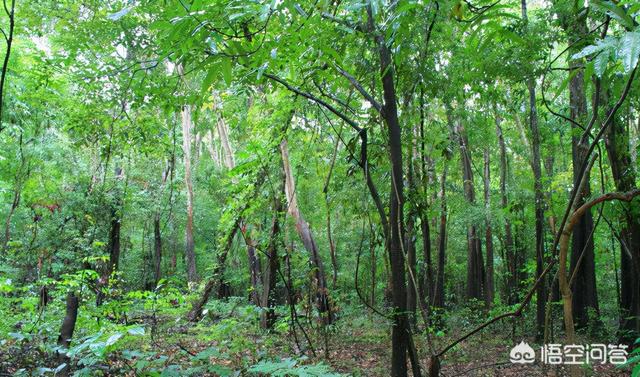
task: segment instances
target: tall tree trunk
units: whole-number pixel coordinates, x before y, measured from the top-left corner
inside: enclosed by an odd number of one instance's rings
[[[283,139],[280,146],[285,177],[285,192],[288,204],[288,213],[295,221],[298,234],[301,239],[305,249],[309,252],[314,270],[316,304],[322,317],[323,323],[330,324],[333,320],[333,315],[329,299],[324,267],[315,241],[308,224],[302,215],[298,206],[295,185],[295,179],[290,164],[287,139]]]
[[[247,231],[247,226],[242,218],[240,224],[241,231],[247,247],[247,253],[250,276],[251,284],[251,300],[255,305],[260,306],[261,304],[260,283],[261,279],[261,266],[260,259],[256,252],[252,239]],[[217,129],[224,154],[224,164],[229,171],[235,169],[235,159],[229,136],[229,130],[221,111],[217,121]],[[237,185],[237,180],[234,176],[232,183]]]
[[[496,131],[498,138],[500,154],[500,187],[501,207],[505,213],[504,245],[506,257],[507,271],[507,290],[506,288],[508,304],[513,305],[519,301],[518,292],[518,287],[519,283],[518,278],[518,272],[519,268],[516,257],[510,217],[507,213],[509,206],[506,186],[507,176],[507,157],[506,146],[502,129],[500,117],[496,113]]]
[[[573,310],[574,320],[578,328],[587,326],[589,322],[589,309],[599,311],[596,286],[594,246],[594,241],[591,235],[593,228],[593,217],[589,210],[580,220],[573,229],[570,267],[571,275],[575,274],[575,282],[572,287],[573,293]],[[587,108],[584,84],[584,72],[581,60],[570,59],[569,63],[570,71],[569,95],[570,103],[570,117],[575,121],[584,123],[587,112]],[[575,44],[589,32],[586,23],[586,13],[580,4],[571,15],[571,21],[565,24],[565,28],[569,36],[569,43],[574,45],[569,52],[569,57],[582,49],[581,43]],[[572,138],[572,151],[574,186],[580,184],[576,180],[580,173],[580,169],[584,162],[588,146],[581,142],[582,138],[579,134],[573,133]],[[586,173],[584,189],[578,193],[576,202],[578,206],[584,203],[584,199],[590,196],[589,172]],[[576,131],[577,126],[572,123],[572,130]]]
[[[444,299],[445,263],[446,265],[446,244],[447,236],[446,232],[447,218],[446,191],[446,184],[448,165],[446,161],[445,161],[443,170],[440,181],[440,193],[439,191],[440,207],[439,229],[438,242],[437,272],[433,294],[432,306],[439,308],[443,308],[445,304]]]
[[[394,81],[394,70],[391,52],[384,37],[385,33],[376,31],[371,1],[368,1],[367,9],[369,28],[374,33],[380,60],[380,66],[384,103],[382,112],[388,131],[388,143],[391,168],[391,185],[389,205],[389,219],[390,235],[388,252],[391,271],[393,309],[392,340],[392,360],[390,373],[392,377],[407,377],[407,351],[411,360],[414,377],[420,376],[420,369],[412,346],[413,342],[407,314],[407,288],[405,276],[405,261],[402,243],[405,233],[403,221],[404,192],[403,173],[402,138],[402,129],[399,123],[397,105],[397,99]]]
[[[3,31],[4,37],[5,35],[6,48],[0,76],[0,133],[4,128],[2,124],[4,105],[4,90],[8,71],[9,61],[12,50],[12,45],[14,36],[15,24],[15,0],[11,0],[10,7],[7,9],[7,1],[4,2],[4,8],[9,18],[9,23],[8,36]]]
[[[535,82],[534,77],[527,78],[527,85],[529,97],[529,121],[532,143],[531,147],[532,153],[531,165],[534,176],[535,223],[536,251],[536,279],[542,274],[545,265],[544,258],[544,196],[542,186],[541,153],[540,152],[540,133],[538,127],[538,122],[536,100]],[[538,286],[536,292],[537,297],[536,314],[536,336],[539,341],[542,338],[544,333],[546,294],[546,286],[543,280]],[[526,0],[521,0],[521,7],[522,17],[526,26],[528,21]]]
[[[193,211],[194,196],[192,178],[192,166],[191,155],[193,138],[192,133],[193,128],[190,105],[184,104],[181,110],[181,122],[183,138],[183,143],[182,145],[185,174],[184,178],[187,192],[187,216],[185,228],[185,262],[187,271],[187,279],[190,283],[198,280],[195,251],[195,247],[193,235]],[[176,68],[179,75],[183,80],[184,73],[182,65],[178,65]]]
[[[467,257],[467,270],[466,293],[467,299],[473,299],[482,300],[484,296],[484,265],[480,239],[477,233],[477,228],[473,223],[467,226],[467,240],[468,244]],[[461,163],[462,166],[464,195],[465,199],[470,206],[475,206],[475,193],[471,156],[468,145],[468,141],[465,130],[459,120],[456,120],[453,126],[455,135],[459,143]]]
[[[76,324],[79,304],[79,299],[74,292],[68,292],[66,299],[66,313],[61,325],[60,332],[57,342],[59,346],[65,349],[69,349]],[[65,376],[69,374],[69,359],[64,353],[58,353],[58,363],[65,363],[67,364],[59,374]]]
[[[195,248],[193,234],[193,206],[194,198],[191,165],[192,130],[191,109],[190,105],[183,105],[181,114],[183,137],[183,149],[185,176],[185,181],[187,192],[187,216],[185,230],[185,261],[187,269],[187,281],[194,282],[198,280],[198,276],[196,266]]]
[[[406,223],[406,231],[404,237],[404,245],[407,258],[407,268],[409,275],[407,291],[407,308],[410,318],[410,323],[415,326],[417,320],[416,311],[418,302],[416,282],[417,272],[417,256],[415,240],[416,228],[415,224],[416,214],[414,210],[415,206],[411,205],[409,211]],[[407,171],[407,182],[410,197],[416,193],[413,160],[413,148],[411,148],[408,154]],[[411,140],[410,145],[413,145],[413,140]]]
[[[113,272],[118,270],[121,250],[121,224],[122,216],[121,212],[122,208],[122,197],[116,184],[115,202],[111,204],[111,213],[109,235],[107,250],[109,254],[109,260],[97,285],[98,289],[96,300],[96,305],[101,305],[104,299],[105,293],[103,288],[108,287],[111,276]],[[115,179],[119,180],[123,178],[123,170],[119,167],[114,168],[115,174]]]
[[[484,154],[484,175],[483,173],[485,210],[486,212],[485,223],[486,263],[486,279],[485,302],[487,307],[491,307],[493,305],[494,297],[494,267],[493,244],[493,238],[490,214],[490,160],[489,149],[485,147]]]
[[[161,218],[161,209],[160,205],[163,189],[169,177],[172,173],[173,165],[171,161],[168,161],[166,168],[162,171],[161,184],[158,193],[157,205],[154,217],[154,256],[153,260],[154,266],[154,283],[156,286],[161,278],[162,252]],[[172,199],[170,194],[170,201]]]
[[[279,189],[275,191],[273,201],[273,216],[267,252],[267,265],[263,274],[262,285],[262,294],[261,299],[264,309],[261,313],[261,327],[267,329],[273,327],[276,319],[275,309],[277,302],[275,292],[277,276],[280,266],[278,251],[280,233],[280,217],[284,209]],[[280,183],[283,192],[285,178],[284,171],[280,169],[281,176]]]
[[[636,200],[624,205],[621,222],[622,227],[620,231],[621,249],[620,264],[621,268],[620,317],[619,333],[621,341],[631,345],[640,335],[640,219],[637,215],[640,211],[640,207]],[[629,149],[629,130],[620,119],[614,117],[605,136],[605,141],[615,185],[617,190],[623,192],[631,191],[635,187],[636,177],[631,157],[635,151]]]
[[[156,211],[154,218],[154,225],[153,223],[154,231],[154,256],[153,260],[154,264],[154,284],[156,287],[161,277],[162,246],[161,228],[160,219],[160,212]]]

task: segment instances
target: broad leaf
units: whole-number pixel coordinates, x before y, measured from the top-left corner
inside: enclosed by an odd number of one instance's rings
[[[640,32],[628,32],[621,38],[618,50],[618,55],[622,60],[625,73],[631,71],[637,65],[640,54]]]

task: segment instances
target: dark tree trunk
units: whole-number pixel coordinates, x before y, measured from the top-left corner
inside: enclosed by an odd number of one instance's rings
[[[269,245],[267,251],[267,265],[264,272],[262,283],[262,295],[261,299],[264,310],[261,314],[261,327],[267,329],[272,328],[276,320],[275,307],[277,303],[277,299],[275,293],[277,273],[279,269],[279,260],[278,251],[280,227],[280,217],[283,210],[283,204],[281,199],[279,193],[275,193],[274,202],[273,207],[274,211],[269,241]]]
[[[154,218],[154,280],[156,287],[161,277],[161,270],[162,248],[162,242],[160,222],[160,212],[156,211]]]
[[[75,329],[78,312],[79,300],[74,292],[68,292],[66,300],[66,313],[61,325],[59,336],[57,340],[57,344],[64,349],[68,349],[71,343],[71,340]],[[69,374],[69,358],[64,355],[66,354],[58,353],[58,362],[67,364],[59,374],[65,376]]]
[[[509,206],[506,186],[507,174],[507,157],[506,146],[502,130],[500,117],[496,115],[496,131],[498,138],[500,154],[500,187],[501,207],[505,213],[504,246],[506,257],[507,272],[506,273],[506,285],[507,301],[509,305],[513,305],[519,301],[518,288],[519,284],[518,277],[518,272],[519,268],[516,257],[510,217],[507,213]]]
[[[591,234],[593,229],[593,218],[589,210],[580,220],[573,229],[569,276],[576,275],[572,289],[573,293],[572,297],[574,321],[577,328],[586,327],[589,322],[589,310],[599,311],[596,287],[594,244]],[[569,59],[570,72],[569,93],[570,117],[573,121],[584,124],[587,113],[587,108],[584,84],[584,72],[582,60]],[[583,37],[588,34],[588,28],[586,22],[587,13],[581,3],[575,3],[572,9],[566,14],[561,14],[561,23],[569,38],[568,42],[572,46],[569,50],[569,57],[578,52],[584,47]],[[572,123],[572,153],[574,186],[578,186],[577,178],[581,172],[580,170],[583,164],[588,147],[588,138],[582,138],[579,127]],[[589,173],[586,173],[584,189],[576,195],[576,205],[580,206],[590,194]]]
[[[536,278],[541,275],[545,267],[544,248],[544,195],[542,185],[542,179],[541,160],[540,145],[541,141],[538,126],[537,110],[536,105],[535,83],[533,79],[529,79],[527,83],[529,95],[529,122],[532,141],[532,158],[531,165],[534,177],[535,224]],[[545,308],[547,295],[545,282],[543,280],[538,286],[536,292],[537,297],[536,314],[536,335],[539,340],[544,335],[545,316]]]
[[[492,307],[494,300],[494,267],[493,244],[493,237],[490,215],[490,160],[489,149],[485,147],[484,156],[484,172],[483,176],[484,190],[484,197],[486,216],[485,233],[486,255],[486,279],[485,302],[487,307]]]
[[[4,128],[2,124],[4,104],[4,90],[7,76],[10,57],[12,50],[12,45],[14,36],[15,24],[15,0],[11,0],[10,8],[7,8],[7,1],[4,2],[5,11],[6,11],[9,18],[9,23],[8,36],[3,32],[5,34],[6,48],[0,76],[0,133]]]
[[[416,278],[417,268],[416,270],[417,263],[415,239],[415,218],[413,214],[408,214],[404,245],[406,250],[408,270],[409,274],[407,293],[407,308],[409,315],[409,319],[412,325],[415,325],[417,320],[416,316],[417,302],[416,287],[412,278]]]
[[[104,300],[105,294],[104,290],[108,287],[111,276],[113,272],[118,271],[121,247],[120,237],[121,229],[121,216],[120,211],[122,204],[118,192],[117,194],[116,203],[112,205],[109,235],[109,240],[107,246],[107,250],[109,254],[109,260],[97,285],[98,289],[96,300],[96,305],[100,306]],[[121,170],[116,167],[116,173],[119,177]]]
[[[484,268],[483,257],[481,247],[481,241],[477,233],[476,225],[470,224],[467,229],[467,239],[468,243],[467,258],[467,268],[466,295],[467,299],[472,299],[483,300],[484,296]],[[454,133],[459,142],[463,179],[464,197],[470,206],[475,206],[475,191],[473,179],[473,174],[471,158],[465,129],[458,120],[454,126]]]
[[[637,200],[624,205],[621,222],[622,226],[620,233],[621,260],[620,291],[620,318],[619,333],[621,342],[632,344],[640,335],[640,219],[637,215],[640,211]],[[635,188],[636,177],[630,153],[636,153],[629,150],[629,130],[620,119],[614,118],[605,136],[605,142],[613,176],[617,190],[623,192],[629,191]]]
[[[436,277],[432,303],[434,307],[443,308],[445,304],[444,299],[445,264],[446,262],[446,241],[447,237],[446,233],[447,217],[446,192],[446,183],[448,166],[446,161],[440,181],[440,191],[439,195],[440,199],[440,214],[439,225],[438,246],[437,269],[437,273]]]
[[[68,292],[66,300],[66,313],[61,326],[59,336],[57,342],[58,345],[64,348],[68,348],[70,344],[75,328],[78,311],[79,301],[78,297],[76,296],[74,292]]]
[[[415,223],[416,215],[413,209],[416,206],[410,206],[411,208],[408,213],[406,225],[406,231],[404,237],[404,245],[407,258],[407,265],[409,275],[407,293],[407,307],[410,323],[415,326],[417,318],[416,311],[418,303],[417,290],[417,256],[415,240],[416,228]],[[407,181],[410,197],[416,193],[413,160],[411,153],[409,153],[408,162],[408,170]]]
[[[247,246],[247,251],[249,266],[251,285],[251,293],[250,295],[251,301],[254,305],[259,306],[261,305],[260,283],[261,277],[261,266],[259,257],[256,253],[256,250],[252,240],[245,232],[245,238]]]
[[[431,234],[428,215],[424,214],[421,217],[421,231],[423,246],[423,260],[421,277],[420,282],[421,287],[420,292],[425,307],[428,307],[427,303],[433,303],[434,285],[433,264],[432,259]]]
[[[382,81],[384,104],[382,113],[388,130],[388,138],[391,168],[391,185],[389,205],[389,221],[390,233],[388,253],[391,270],[393,311],[392,321],[392,359],[390,373],[392,377],[407,377],[407,353],[412,342],[412,338],[407,313],[407,288],[405,276],[405,261],[402,247],[405,231],[403,221],[404,189],[403,177],[402,134],[398,118],[397,103],[394,80],[394,70],[392,56],[383,34],[376,33],[376,43],[378,48]],[[367,9],[370,30],[375,30],[372,7],[369,1]],[[420,370],[416,363],[412,362],[414,377],[420,376]]]

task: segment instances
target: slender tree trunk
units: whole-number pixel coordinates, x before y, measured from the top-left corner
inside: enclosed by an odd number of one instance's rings
[[[640,219],[637,215],[640,211],[640,207],[636,200],[624,205],[621,220],[622,228],[620,232],[620,241],[621,253],[620,257],[621,275],[619,336],[621,341],[631,345],[640,335]],[[635,151],[629,149],[629,130],[620,119],[614,118],[605,135],[605,143],[615,184],[617,190],[622,192],[631,191],[635,186],[636,178],[631,156]],[[603,98],[603,103],[606,103],[606,98]]]
[[[533,77],[527,78],[527,85],[529,97],[529,123],[532,141],[531,149],[532,155],[531,165],[534,176],[535,224],[536,249],[536,278],[540,277],[545,267],[544,254],[544,196],[542,186],[541,153],[540,152],[540,133],[538,127],[538,122],[536,100],[535,81]],[[537,332],[536,336],[539,341],[544,335],[545,314],[546,296],[547,298],[546,286],[543,280],[538,286],[536,293],[537,297],[536,314],[536,328]],[[522,17],[526,25],[528,21],[526,0],[521,0],[521,7]]]
[[[0,79],[0,132],[5,128],[2,124],[4,105],[4,91],[7,75],[10,57],[12,49],[12,45],[14,36],[15,24],[15,0],[11,0],[10,8],[7,8],[6,0],[4,3],[5,9],[9,18],[9,28],[8,35],[5,35],[6,48],[3,62],[2,67]]]
[[[273,203],[273,216],[269,241],[267,252],[267,265],[263,274],[262,287],[262,305],[265,309],[261,314],[261,327],[267,329],[273,327],[276,319],[275,309],[277,302],[275,292],[277,276],[280,266],[280,262],[278,254],[278,247],[281,243],[279,238],[280,236],[280,217],[284,211],[283,204],[280,194],[281,191],[277,190],[274,194]],[[282,191],[284,191],[285,179],[284,171],[280,169],[281,178],[280,183]]]
[[[571,276],[575,273],[575,282],[572,287],[573,293],[573,314],[577,329],[589,324],[589,309],[599,312],[596,284],[594,246],[594,241],[591,235],[593,228],[593,217],[589,210],[580,220],[573,229],[570,265]],[[587,108],[584,84],[584,72],[582,60],[569,59],[570,72],[569,93],[570,117],[574,121],[584,123],[587,113]],[[569,36],[569,42],[573,47],[569,49],[569,57],[578,52],[584,47],[580,42],[588,32],[586,21],[587,13],[583,8],[582,3],[575,3],[570,15],[565,15],[563,26]],[[580,184],[576,180],[583,164],[588,146],[582,142],[582,136],[575,132],[572,136],[572,151],[574,186]],[[587,173],[583,189],[577,196],[577,205],[584,203],[584,198],[590,197],[589,171]],[[572,123],[572,130],[578,132],[579,128]]]
[[[162,177],[158,195],[158,202],[154,217],[154,256],[153,260],[154,264],[154,284],[156,287],[161,277],[162,255],[162,246],[161,223],[161,210],[160,205],[163,189],[171,172],[169,170],[173,168],[171,162],[168,162],[166,167],[162,173]],[[171,194],[169,199],[171,201]]]
[[[494,297],[494,267],[493,244],[493,238],[490,214],[490,160],[489,149],[485,147],[484,154],[484,175],[483,173],[485,212],[486,210],[485,225],[486,261],[486,281],[485,302],[487,307],[491,307],[493,305]]]
[[[187,269],[187,281],[194,282],[198,280],[196,265],[195,247],[193,235],[193,219],[194,213],[193,206],[194,198],[191,165],[191,150],[192,136],[191,132],[192,128],[191,111],[190,105],[184,105],[181,112],[183,139],[183,150],[185,174],[185,181],[187,192],[187,216],[185,230],[185,261]]]
[[[433,295],[433,306],[439,308],[443,308],[445,304],[444,297],[445,266],[446,262],[446,244],[447,236],[446,232],[447,218],[446,189],[446,184],[448,165],[446,161],[445,162],[440,181],[440,190],[439,194],[440,204],[439,232],[438,239],[437,276],[436,274],[435,285]]]
[[[79,304],[79,300],[74,292],[68,292],[66,299],[66,313],[61,325],[60,332],[57,342],[59,346],[65,349],[69,349],[76,324]],[[58,353],[58,363],[65,363],[67,364],[59,374],[65,376],[69,374],[69,359],[64,353]]]
[[[484,284],[485,276],[483,257],[481,247],[481,243],[475,224],[470,224],[467,228],[467,239],[468,243],[467,258],[467,270],[466,293],[467,299],[473,299],[482,300],[484,297]],[[475,193],[471,156],[468,145],[468,141],[465,130],[458,119],[454,125],[454,133],[459,143],[463,177],[464,198],[470,206],[475,206]]]
[[[507,271],[507,300],[508,304],[513,305],[519,301],[518,293],[518,272],[519,268],[515,254],[515,250],[510,217],[507,213],[509,207],[506,184],[507,178],[507,157],[506,146],[501,125],[501,118],[496,114],[496,131],[498,138],[500,154],[500,187],[501,207],[505,213],[504,245],[506,257]]]
[[[316,304],[325,324],[330,324],[333,320],[333,315],[329,299],[324,268],[318,249],[310,228],[303,216],[298,206],[295,185],[295,179],[290,164],[287,139],[283,139],[280,146],[285,177],[285,192],[288,204],[288,211],[290,216],[295,220],[297,232],[301,239],[305,248],[309,253],[311,257],[311,262],[314,267],[314,271]]]
[[[15,211],[18,207],[20,202],[21,196],[21,184],[16,181],[16,186],[14,189],[14,193],[12,203],[8,214],[5,220],[4,235],[2,250],[6,253],[8,246],[11,236],[11,220],[13,215]]]
[[[154,231],[154,284],[156,287],[161,277],[162,246],[162,242],[160,220],[160,212],[156,211],[154,218],[154,225],[153,223]]]
[[[410,323],[415,326],[417,321],[416,312],[418,302],[416,282],[418,282],[414,280],[417,276],[417,266],[416,237],[416,228],[415,223],[416,219],[415,207],[411,205],[406,222],[406,231],[404,237],[404,245],[407,258],[407,267],[409,275],[407,291],[407,307]],[[408,154],[407,171],[407,184],[410,195],[414,195],[416,192],[413,161],[413,148],[411,148]],[[410,143],[413,146],[413,137]]]
[[[391,185],[389,205],[389,219],[390,235],[388,252],[391,270],[393,310],[392,339],[392,360],[390,373],[392,377],[407,377],[407,351],[412,362],[414,377],[419,377],[420,369],[412,353],[412,337],[407,314],[407,288],[405,276],[405,259],[402,244],[405,234],[403,219],[404,193],[402,143],[402,129],[399,123],[397,105],[397,99],[394,81],[394,70],[392,56],[384,36],[384,32],[376,32],[371,1],[367,5],[369,29],[374,32],[379,54],[384,103],[382,112],[388,131],[388,138],[391,168]]]

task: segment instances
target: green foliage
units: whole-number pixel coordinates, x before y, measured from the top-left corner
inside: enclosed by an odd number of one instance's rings
[[[305,360],[287,358],[276,361],[263,361],[249,368],[247,372],[257,375],[265,374],[265,375],[277,377],[293,376],[308,377],[338,377],[343,375],[331,372],[330,368],[323,364],[307,365],[301,365],[300,362]]]

